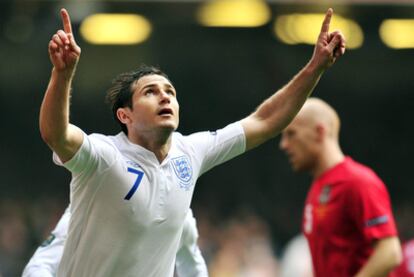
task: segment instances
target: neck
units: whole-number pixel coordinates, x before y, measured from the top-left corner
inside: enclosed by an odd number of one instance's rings
[[[166,157],[171,147],[172,131],[164,131],[162,132],[154,132],[135,134],[129,132],[128,139],[132,142],[141,146],[154,153],[160,164]]]
[[[315,180],[317,178],[325,172],[332,168],[343,161],[345,157],[338,143],[326,143],[326,144],[321,151],[319,156],[317,158],[318,162],[317,160],[316,166],[312,171],[311,173]]]

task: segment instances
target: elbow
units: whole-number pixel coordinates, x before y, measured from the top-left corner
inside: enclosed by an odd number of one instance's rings
[[[48,136],[41,132],[41,137],[44,142],[52,149],[53,149],[54,142],[53,144],[53,141],[55,141]]]
[[[42,139],[47,145],[51,146],[53,144],[54,140],[52,133],[48,130],[48,128],[42,124],[40,124],[40,134]]]
[[[47,126],[40,124],[40,134],[42,139],[51,149],[55,149],[56,146],[62,143],[62,136],[57,133],[58,132],[53,132],[51,128],[47,128]]]
[[[42,127],[42,126],[41,124],[39,129],[40,131],[40,135],[43,141],[47,144],[49,144],[49,143],[51,140],[49,133],[48,134],[47,130],[44,130],[46,129]]]

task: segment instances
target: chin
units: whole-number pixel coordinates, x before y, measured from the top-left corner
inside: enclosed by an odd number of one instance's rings
[[[170,119],[162,121],[159,123],[162,127],[169,128],[177,129],[178,125],[178,123],[176,119],[170,118]]]
[[[293,164],[291,165],[293,170],[293,171],[298,172],[302,172],[306,171],[303,165],[299,164]]]
[[[159,127],[162,129],[166,131],[168,131],[172,132],[176,130],[178,126],[176,125],[178,124],[163,124]]]

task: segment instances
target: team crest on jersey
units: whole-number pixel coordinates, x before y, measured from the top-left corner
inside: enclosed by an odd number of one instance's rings
[[[188,191],[191,186],[192,176],[192,168],[189,160],[187,156],[179,156],[181,157],[174,158],[171,162],[172,164],[176,175],[180,181],[180,187]]]
[[[322,204],[326,204],[328,203],[330,198],[331,186],[329,185],[325,185],[322,189],[322,190],[319,196],[319,203]]]

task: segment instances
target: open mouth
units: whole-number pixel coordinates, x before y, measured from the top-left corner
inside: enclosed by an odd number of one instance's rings
[[[173,110],[169,108],[165,108],[161,109],[158,113],[158,115],[173,115]]]

